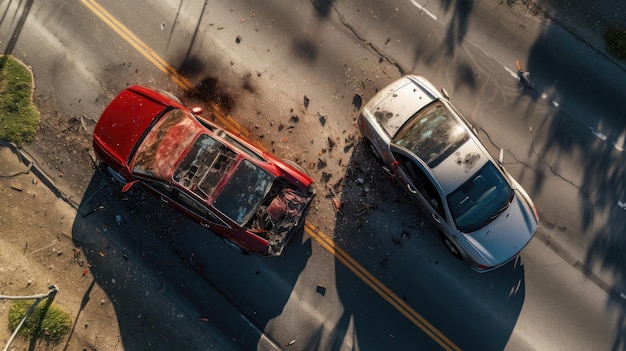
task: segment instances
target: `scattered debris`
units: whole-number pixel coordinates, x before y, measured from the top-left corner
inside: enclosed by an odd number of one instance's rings
[[[336,198],[334,198],[332,199],[333,207],[336,213],[341,213],[341,209],[343,204],[342,203],[341,201]]]
[[[316,290],[316,292],[323,296],[325,296],[326,291],[326,287],[319,285],[317,285]]]
[[[23,190],[22,188],[16,185],[10,185],[10,188],[19,192],[22,192]]]
[[[334,140],[330,137],[328,137],[327,140],[329,147],[329,151],[333,151],[332,150],[335,146],[336,144]]]
[[[386,268],[389,264],[389,259],[387,258],[385,258],[380,261],[380,263],[381,267],[385,268],[386,270]]]
[[[406,246],[405,245],[402,241],[398,239],[393,236],[392,235],[391,239],[394,245],[395,246],[402,247]]]
[[[332,176],[332,174],[326,172],[322,172],[322,181],[325,183],[327,183],[330,179]]]
[[[292,115],[289,121],[289,122],[294,123],[298,123],[299,121],[299,117],[295,115]]]
[[[309,99],[305,94],[304,97],[303,101],[305,109],[308,109],[310,99],[309,101]]]
[[[88,216],[92,214],[101,210],[104,210],[105,209],[103,205],[102,205],[100,206],[99,206],[95,208],[90,212],[87,213],[82,216],[83,218]]]
[[[288,344],[287,342],[286,346],[290,346],[294,344],[295,344],[296,340],[294,339],[295,340],[291,340]]]
[[[118,226],[121,225],[122,219],[121,215],[117,214],[119,215],[116,215],[115,220],[116,218],[116,222]]]
[[[326,126],[325,125],[327,119],[327,116],[324,116],[318,113],[319,119],[320,122],[322,126]]]
[[[235,42],[238,44],[240,44],[241,40],[241,37],[238,35],[236,38]]]
[[[352,104],[354,108],[354,111],[356,111],[360,109],[362,105],[362,98],[360,95],[356,94],[355,94],[352,100]]]
[[[354,146],[356,144],[352,143],[347,145],[344,148],[344,153],[346,153],[350,151]]]
[[[327,162],[325,158],[319,156],[317,164],[317,168],[319,169],[323,168],[327,166]]]

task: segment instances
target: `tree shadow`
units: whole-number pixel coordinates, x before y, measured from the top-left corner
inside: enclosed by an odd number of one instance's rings
[[[547,116],[536,130],[533,142],[533,151],[538,157],[532,168],[545,170],[543,176],[535,177],[533,186],[535,190],[545,189],[547,180],[556,177],[569,186],[568,191],[577,194],[577,213],[562,224],[544,223],[549,227],[559,227],[561,232],[567,231],[567,240],[585,243],[584,273],[594,279],[605,280],[608,295],[607,310],[617,312],[616,327],[617,332],[613,350],[622,349],[626,346],[626,311],[620,294],[626,290],[626,244],[623,237],[626,232],[626,212],[620,203],[626,202],[626,166],[623,153],[626,122],[622,115],[626,108],[626,92],[623,87],[626,81],[626,73],[596,50],[588,47],[556,25],[546,27],[531,48],[527,61],[528,68],[537,84],[538,93],[559,105],[555,107],[554,116]],[[576,178],[569,180],[567,170],[575,170]],[[532,97],[536,103],[540,103],[539,94]]]
[[[469,20],[474,6],[474,0],[443,0],[443,7],[446,12],[454,5],[452,17],[447,27],[446,34],[444,40],[448,54],[454,55],[456,46],[463,42],[468,31]]]
[[[15,23],[11,23],[12,27],[12,32],[3,52],[6,54],[12,54],[19,39],[25,23],[30,13],[34,0],[19,1],[12,0],[3,4],[6,6],[3,10],[2,16],[0,18],[0,26],[4,25],[6,20],[11,20]],[[9,17],[9,14],[14,10],[14,15]],[[17,9],[11,10],[12,6],[17,6]]]

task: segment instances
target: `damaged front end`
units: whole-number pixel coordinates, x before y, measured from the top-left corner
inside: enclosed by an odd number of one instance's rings
[[[285,246],[292,236],[302,225],[310,204],[314,196],[313,186],[309,186],[305,191],[299,190],[290,183],[283,179],[277,178],[274,182],[264,201],[258,209],[254,217],[249,221],[248,230],[267,240],[269,244],[266,253],[269,256],[279,256],[282,252]]]

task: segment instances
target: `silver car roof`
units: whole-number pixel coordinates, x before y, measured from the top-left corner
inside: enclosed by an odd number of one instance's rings
[[[392,138],[397,133],[398,129],[420,110],[432,102],[439,99],[443,100],[443,97],[431,83],[420,76],[408,75],[398,80],[381,90],[365,107],[370,113]],[[467,180],[487,162],[491,159],[469,128],[458,116],[455,110],[447,106],[451,113],[456,116],[458,121],[466,130],[470,138],[452,154],[430,170],[444,193],[448,194],[457,188]]]
[[[490,157],[477,143],[473,134],[469,132],[471,137],[452,154],[435,167],[431,169],[432,174],[445,194],[449,194],[460,186],[471,177],[484,165],[490,161]]]
[[[377,121],[383,128],[389,136],[393,137],[401,126],[412,116],[419,110],[441,96],[431,84],[421,77],[417,76],[405,76],[386,87],[374,96],[364,107]]]

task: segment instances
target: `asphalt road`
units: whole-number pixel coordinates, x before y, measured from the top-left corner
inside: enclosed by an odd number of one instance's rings
[[[618,294],[624,290],[624,265],[620,235],[626,231],[621,203],[624,190],[624,127],[622,118],[624,70],[551,23],[532,17],[521,4],[434,2],[423,7],[413,0],[383,4],[363,2],[265,3],[163,2],[162,6],[141,2],[86,1],[9,4],[0,25],[5,52],[15,54],[34,68],[38,93],[60,116],[97,116],[110,98],[127,84],[139,83],[183,93],[170,66],[199,88],[218,81],[220,89],[210,89],[210,97],[220,97],[224,107],[232,107],[231,116],[258,141],[281,156],[305,164],[318,180],[319,194],[303,237],[291,246],[285,257],[272,260],[236,255],[224,249],[219,241],[185,220],[174,226],[170,219],[176,215],[141,198],[131,204],[118,198],[116,204],[129,213],[128,231],[108,237],[120,247],[127,247],[149,272],[160,272],[152,259],[138,258],[162,244],[172,249],[163,261],[175,266],[192,251],[201,258],[203,283],[209,282],[249,323],[247,328],[225,328],[247,347],[278,346],[295,349],[371,349],[411,347],[461,349],[618,349],[624,346],[624,306]],[[355,96],[365,100],[389,82],[408,72],[420,73],[452,94],[452,100],[479,129],[482,139],[494,154],[503,147],[508,168],[534,197],[543,221],[537,237],[517,261],[487,275],[476,275],[450,257],[404,195],[380,172],[359,143],[353,123]],[[55,177],[57,182],[85,212],[102,200],[97,174],[75,182],[69,177]],[[523,90],[513,75],[517,58],[531,71],[539,89],[535,92]],[[47,166],[71,175],[73,165],[60,165],[34,144],[28,148]],[[155,242],[140,234],[148,224],[163,235]],[[330,198],[339,197],[345,206],[343,213],[334,212]],[[189,301],[183,288],[174,294],[183,304]],[[139,204],[146,203],[159,215],[150,217]],[[324,169],[313,167],[321,156],[330,166]],[[335,149],[329,152],[328,137],[337,142]],[[322,180],[322,171],[332,175],[328,184]],[[298,124],[288,124],[292,115],[300,116]],[[101,225],[112,218],[94,217]],[[73,235],[82,235],[77,220]]]

